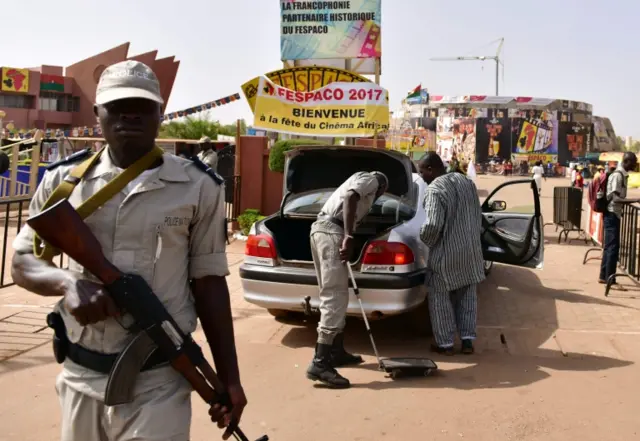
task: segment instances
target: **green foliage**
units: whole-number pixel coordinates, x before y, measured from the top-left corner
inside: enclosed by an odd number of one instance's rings
[[[213,140],[217,139],[220,127],[220,125],[217,121],[213,121],[207,118],[196,118],[189,116],[183,121],[173,121],[161,125],[160,130],[159,138],[172,139],[183,139],[198,140],[204,136],[208,136]]]
[[[219,129],[218,134],[223,135],[236,137],[236,123],[232,123],[234,124],[222,125]],[[246,122],[244,120],[240,120],[240,135],[246,135],[247,129]]]
[[[260,214],[259,210],[253,209],[247,209],[244,213],[238,216],[238,223],[240,227],[242,234],[246,236],[248,235],[251,228],[255,222],[266,218]]]
[[[276,172],[284,173],[285,157],[285,153],[294,148],[307,145],[322,145],[327,143],[325,142],[309,139],[293,139],[289,140],[281,140],[275,143],[270,150],[269,157],[269,170]]]
[[[218,121],[210,119],[207,113],[203,113],[198,117],[188,116],[182,121],[172,121],[161,125],[160,129],[159,138],[172,139],[181,139],[198,140],[206,135],[213,140],[217,139],[218,135],[236,136],[236,124],[221,125]],[[246,123],[241,119],[241,135],[246,134]]]

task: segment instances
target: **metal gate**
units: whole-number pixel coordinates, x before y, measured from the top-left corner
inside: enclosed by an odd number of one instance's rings
[[[227,219],[229,221],[236,221],[239,214],[240,192],[240,176],[235,176],[235,145],[229,145],[217,151],[218,159],[217,171],[225,180],[225,196]]]

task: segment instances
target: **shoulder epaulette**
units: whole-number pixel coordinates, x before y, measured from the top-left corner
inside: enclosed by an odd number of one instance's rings
[[[46,170],[53,170],[58,167],[62,165],[71,164],[83,159],[87,158],[92,152],[91,148],[88,148],[77,152],[59,161],[52,163],[46,167]]]
[[[226,181],[223,177],[218,174],[206,164],[200,160],[197,156],[192,156],[190,159],[197,168],[204,172],[212,178],[217,184],[221,185]]]

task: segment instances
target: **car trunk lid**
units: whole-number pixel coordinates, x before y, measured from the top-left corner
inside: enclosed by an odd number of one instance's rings
[[[365,171],[378,171],[385,174],[390,182],[387,192],[398,197],[404,197],[412,191],[412,172],[414,168],[410,158],[399,152],[362,147],[340,146],[311,146],[299,147],[286,153],[284,188],[284,193],[290,195],[325,188],[336,188],[343,184],[349,177],[358,172]]]

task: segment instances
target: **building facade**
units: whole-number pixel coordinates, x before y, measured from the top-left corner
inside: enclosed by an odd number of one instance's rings
[[[568,164],[581,158],[615,150],[616,146],[616,135],[609,118],[592,115],[592,104],[560,99],[476,95],[454,96],[432,96],[418,103],[404,103],[402,111],[398,112],[386,137],[388,147],[409,152],[414,157],[420,157],[427,151],[435,151],[448,161],[455,155],[458,159],[482,163],[497,158],[504,160]]]
[[[153,69],[159,80],[166,109],[180,62],[174,56],[157,59],[157,50],[130,57],[128,55],[130,43],[126,43],[66,67],[44,65],[34,68],[0,67],[0,115],[4,115],[0,121],[2,128],[12,127],[17,130],[44,129],[70,129],[78,127],[93,127],[97,123],[93,111],[96,88],[100,76],[106,67],[112,64],[127,60],[135,60],[145,63]]]

